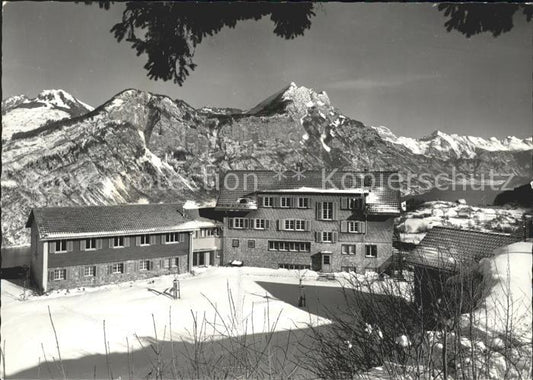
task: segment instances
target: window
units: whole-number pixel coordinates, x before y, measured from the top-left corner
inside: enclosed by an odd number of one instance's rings
[[[146,271],[150,270],[150,261],[148,260],[142,260],[141,262],[140,260],[139,270],[142,271]]]
[[[217,235],[216,230],[216,228],[203,228],[205,229],[201,229],[200,234],[201,232],[200,236],[203,238],[212,237]]]
[[[283,222],[282,228],[283,230],[287,230],[294,231],[292,230],[299,231],[305,231],[305,220],[293,219],[286,219],[281,221]]]
[[[63,253],[67,252],[67,241],[65,240],[57,240],[59,241],[55,241],[55,253]]]
[[[144,235],[141,235],[140,238],[140,244],[141,246],[145,246],[150,245],[150,235],[146,235],[148,234]]]
[[[117,237],[113,237],[113,248],[119,248],[124,247],[124,238],[123,236],[119,236]]]
[[[175,268],[175,267],[179,267],[179,257],[173,257],[175,258],[171,258],[168,260],[169,262],[170,267]]]
[[[326,231],[322,232],[322,242],[333,242],[333,233],[331,232],[324,232]]]
[[[245,225],[244,218],[233,218],[233,228],[237,229],[241,229],[245,228]]]
[[[124,273],[124,264],[122,263],[115,263],[117,264],[113,264],[111,268],[111,273],[114,274]]]
[[[95,277],[96,273],[96,267],[94,266],[85,266],[84,269],[84,276],[87,277]]]
[[[239,239],[232,239],[232,247],[237,248],[235,247],[239,247]]]
[[[353,221],[348,221],[347,224],[347,228],[349,233],[363,233],[364,229],[364,225],[363,222]]]
[[[285,226],[284,227],[285,230],[294,230],[295,228],[295,220],[293,219],[286,219],[284,222]]]
[[[324,255],[323,258],[323,264],[325,265],[329,265],[331,261],[330,260],[330,255]]]
[[[280,200],[280,207],[287,208],[291,207],[291,198],[289,197],[281,197]]]
[[[333,218],[333,202],[323,202],[322,205],[322,219],[325,220],[332,220]]]
[[[341,254],[346,255],[354,255],[356,252],[356,245],[347,245],[343,244],[342,246],[341,244]]]
[[[265,229],[266,223],[265,224],[265,219],[254,219],[254,229],[261,229],[261,230]]]
[[[346,272],[354,272],[355,274],[356,270],[356,267],[354,266],[341,266],[341,271]]]
[[[358,210],[363,208],[363,198],[361,197],[355,197],[353,198],[349,198],[348,201],[348,208],[352,210]]]
[[[295,220],[295,230],[298,231],[305,231],[305,221],[303,220]]]
[[[300,270],[310,269],[311,268],[310,265],[296,264],[287,264],[281,263],[277,266],[281,269]]]
[[[377,245],[370,244],[372,245],[366,245],[365,248],[365,256],[371,258],[376,258],[377,256]]]
[[[309,208],[309,198],[305,197],[299,197],[298,200],[298,205],[297,203],[298,208]]]
[[[53,273],[53,280],[57,281],[60,280],[65,280],[66,278],[66,269],[55,269]]]
[[[263,207],[273,207],[273,197],[269,196],[271,197],[263,197]]]
[[[255,240],[248,240],[248,248],[255,248]]]
[[[96,238],[85,239],[85,250],[96,250]]]
[[[310,252],[310,243],[306,242],[300,242],[280,241],[268,241],[268,249],[271,251],[282,251],[303,252]]]
[[[174,233],[169,233],[165,234],[165,243],[168,244],[178,243],[180,240],[180,234],[177,232],[172,232]]]

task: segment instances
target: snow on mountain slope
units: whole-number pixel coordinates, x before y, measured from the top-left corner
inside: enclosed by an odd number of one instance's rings
[[[250,115],[265,116],[284,111],[301,115],[305,115],[307,108],[314,104],[331,106],[328,95],[323,91],[318,93],[311,89],[301,86],[297,86],[293,81],[288,86],[264,100],[248,111],[246,113]]]
[[[418,139],[407,137],[398,137],[389,129],[383,126],[378,127],[371,127],[386,141],[395,144],[403,146],[413,153],[422,155],[433,156],[445,154],[450,154],[456,158],[473,158],[477,156],[478,150],[493,151],[524,151],[533,149],[533,137],[521,139],[513,136],[509,136],[500,140],[494,137],[487,139],[471,136],[462,136],[455,134],[450,135],[440,131],[435,131],[431,134],[425,137]]]
[[[2,102],[2,140],[9,140],[15,133],[30,131],[40,127],[49,121],[53,121],[70,118],[82,115],[93,110],[93,107],[86,104],[75,98],[70,94],[63,90],[44,90],[36,98],[28,98],[24,95],[15,96],[7,99]]]
[[[293,170],[300,164],[306,169],[385,170],[399,170],[402,177],[411,180],[401,182],[403,194],[418,194],[429,190],[416,174],[425,171],[434,177],[442,172],[451,176],[451,170],[470,175],[475,164],[477,177],[492,171],[526,177],[531,171],[531,161],[526,152],[483,152],[475,159],[450,160],[450,155],[441,155],[430,159],[380,137],[378,131],[344,115],[332,106],[326,94],[292,83],[245,113],[208,108],[195,109],[183,101],[134,89],[124,90],[95,109],[78,117],[73,117],[13,135],[11,139],[3,141],[2,160],[2,236],[4,245],[28,244],[29,236],[24,224],[30,208],[57,205],[113,204],[128,202],[173,202],[210,199],[216,194],[217,174],[228,169],[272,169]],[[36,107],[48,113],[51,109],[66,110],[72,100],[64,94],[44,92]],[[22,96],[5,101],[5,114],[20,105],[28,109],[29,100]]]

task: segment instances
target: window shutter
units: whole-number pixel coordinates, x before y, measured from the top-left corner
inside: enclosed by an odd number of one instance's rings
[[[154,270],[155,266],[154,265],[154,261],[149,261],[148,269],[150,270]]]
[[[73,242],[72,240],[68,240],[67,243],[67,252],[72,252],[73,250]]]
[[[141,236],[136,236],[135,239],[135,244],[136,246],[140,246],[141,244]]]
[[[366,223],[364,222],[359,222],[360,230],[361,233],[366,233]]]
[[[54,272],[52,271],[48,271],[48,281],[52,281],[53,279]]]
[[[337,213],[338,203],[336,202],[332,202],[332,219],[335,220],[337,219],[337,217],[338,211]]]
[[[309,231],[310,229],[310,223],[307,219],[305,222],[304,220],[304,227],[305,231]]]
[[[333,231],[332,234],[332,243],[336,243],[338,239],[338,233],[337,231]]]
[[[266,230],[270,229],[270,220],[266,219],[268,220],[265,220],[265,229],[268,229]]]
[[[233,218],[228,218],[228,227],[229,229],[233,229],[234,227],[234,222]]]
[[[294,198],[290,198],[290,207],[295,208],[299,207],[298,206],[298,198],[300,197],[292,197]]]
[[[50,241],[49,243],[48,241],[49,251],[51,253],[55,253],[55,250],[56,246],[55,241]]]
[[[108,265],[107,268],[107,273],[108,275],[112,274],[112,265]]]
[[[258,196],[257,199],[257,203],[259,207],[263,207],[263,198],[262,196]]]
[[[135,272],[139,271],[139,261],[135,261],[133,267]]]
[[[80,251],[85,251],[86,249],[86,241],[87,240],[83,239],[81,240],[80,241]]]
[[[102,249],[102,239],[96,239],[96,249]]]
[[[280,207],[280,198],[278,197],[273,196],[272,199],[272,207],[276,208],[279,207]]]
[[[316,219],[318,220],[322,220],[322,209],[323,205],[322,202],[316,202]]]
[[[159,268],[162,269],[164,268],[164,259],[160,259],[159,262]]]
[[[280,220],[276,220],[276,228],[279,232],[280,230]]]
[[[114,247],[113,240],[113,238],[112,238],[107,239],[109,240],[109,247],[112,248]]]
[[[340,207],[342,210],[346,210],[349,209],[349,198],[343,197],[341,199],[341,203]]]
[[[341,233],[345,233],[348,232],[348,222],[346,221],[341,221],[340,224],[340,231]]]
[[[248,229],[249,227],[249,219],[245,218],[244,219],[243,223],[244,225],[244,229]]]
[[[322,242],[322,232],[320,231],[315,231],[315,242],[319,243]]]
[[[254,218],[250,218],[248,221],[249,227],[250,229],[254,229],[256,225],[255,222],[256,219]]]
[[[157,236],[155,235],[150,235],[150,244],[154,244],[155,245],[157,243],[156,238],[157,240]]]
[[[130,245],[130,238],[128,237],[124,237],[124,247],[129,247]]]

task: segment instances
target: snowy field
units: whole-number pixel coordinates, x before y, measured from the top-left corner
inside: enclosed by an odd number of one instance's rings
[[[469,229],[490,232],[508,233],[514,231],[518,226],[522,219],[525,209],[517,208],[485,207],[477,207],[466,204],[446,201],[430,201],[422,204],[415,210],[408,212],[397,218],[395,222],[397,231],[399,232],[401,241],[409,243],[419,244],[426,234],[428,230],[435,226],[439,226]]]
[[[193,310],[200,319],[205,318],[209,322],[215,321],[215,306],[221,317],[235,315],[237,333],[255,334],[270,331],[281,331],[305,328],[309,322],[315,325],[327,323],[327,319],[309,313],[295,306],[297,298],[284,301],[272,295],[261,284],[292,284],[296,290],[300,276],[297,271],[250,268],[221,268],[199,269],[195,275],[180,275],[181,299],[175,300],[163,293],[172,285],[173,276],[163,276],[152,279],[69,291],[57,291],[45,296],[31,296],[22,301],[23,288],[5,280],[1,281],[2,311],[2,344],[5,348],[6,358],[6,372],[8,376],[43,363],[45,353],[48,361],[57,360],[56,344],[48,313],[49,306],[57,333],[62,359],[74,359],[96,354],[104,354],[103,321],[105,320],[106,332],[110,353],[127,353],[126,337],[131,350],[140,348],[136,335],[143,343],[150,342],[154,335],[153,315],[159,340],[170,340],[170,316],[172,320],[172,340],[191,340],[191,329],[193,325]],[[339,281],[318,281],[316,272],[308,271],[303,281],[304,286],[339,287]],[[234,299],[234,312],[229,298],[229,294]]]

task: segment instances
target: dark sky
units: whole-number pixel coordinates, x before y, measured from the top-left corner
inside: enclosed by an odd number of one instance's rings
[[[533,133],[532,98],[532,24],[517,18],[513,31],[496,38],[486,34],[468,39],[456,32],[445,32],[443,15],[430,4],[325,4],[320,6],[310,29],[301,37],[287,41],[272,34],[273,25],[268,18],[240,23],[235,29],[226,29],[207,39],[198,47],[194,59],[198,66],[182,87],[169,82],[149,81],[143,68],[145,57],[140,57],[125,43],[118,44],[109,32],[112,25],[120,19],[123,5],[115,5],[108,11],[82,4],[43,2],[6,3],[3,9],[3,71],[2,82],[3,98],[19,94],[34,96],[43,89],[61,88],[95,107],[125,88],[136,88],[180,98],[195,106],[227,106],[247,109],[292,82],[327,92],[333,104],[346,114],[369,125],[385,125],[398,135],[421,137],[437,129],[447,132],[488,137],[514,135],[525,138]]]

